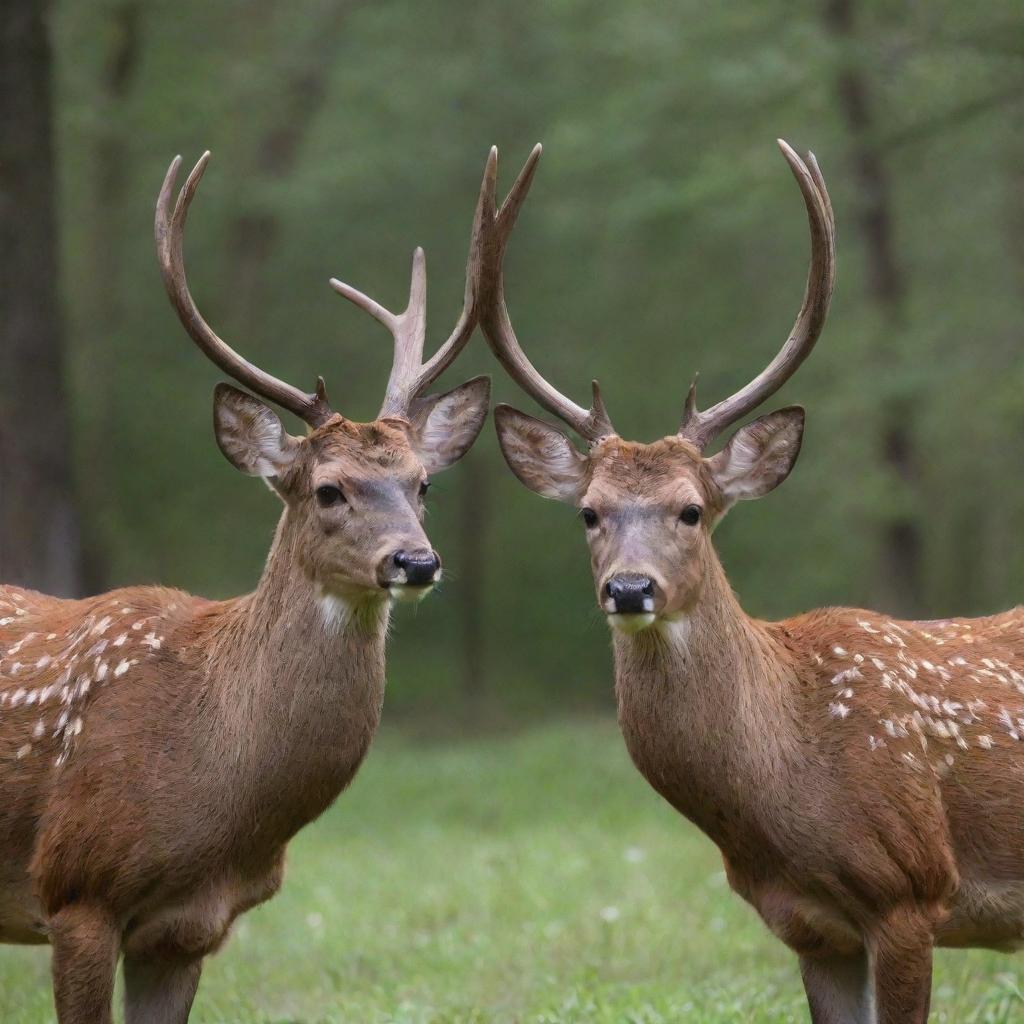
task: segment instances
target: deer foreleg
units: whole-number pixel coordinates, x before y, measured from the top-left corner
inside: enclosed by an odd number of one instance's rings
[[[102,909],[84,904],[72,904],[59,911],[49,919],[54,995],[59,1024],[110,1024],[112,991],[120,938],[114,922]]]
[[[125,1024],[186,1024],[199,982],[202,964],[202,960],[182,961],[169,961],[158,959],[146,959],[126,956],[124,963],[125,987]]]
[[[890,913],[872,930],[869,939],[878,1024],[924,1024],[928,1019],[930,1004],[933,947],[932,921],[916,909],[901,908]]]
[[[809,1005],[812,1024],[875,1024],[876,1020],[871,976],[867,951],[863,950],[852,955],[814,956],[801,956],[800,961],[801,973]]]

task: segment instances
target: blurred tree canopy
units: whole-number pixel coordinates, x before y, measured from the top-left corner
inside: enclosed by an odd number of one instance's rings
[[[596,375],[619,429],[644,440],[673,431],[694,370],[705,404],[740,386],[770,360],[797,314],[809,248],[803,205],[773,139],[815,150],[831,190],[839,228],[839,280],[829,323],[815,353],[774,403],[808,407],[804,453],[790,481],[769,499],[736,509],[716,538],[731,579],[749,613],[779,617],[825,603],[864,604],[920,616],[989,612],[1017,602],[1024,579],[1024,47],[1024,12],[1018,2],[901,4],[883,0],[737,0],[722,4],[545,0],[408,3],[359,0],[174,0],[60,0],[52,7],[61,271],[76,468],[90,589],[154,580],[220,597],[254,586],[280,509],[272,495],[228,467],[212,441],[209,402],[218,371],[197,353],[167,304],[153,255],[152,206],[169,160],[180,151],[189,167],[207,146],[215,152],[190,218],[188,258],[194,294],[212,326],[253,360],[303,387],[323,373],[336,406],[355,419],[374,415],[391,361],[388,334],[329,290],[327,277],[341,276],[393,308],[403,300],[413,246],[425,246],[430,272],[430,339],[445,338],[460,305],[470,217],[487,148],[498,143],[505,186],[537,140],[546,152],[509,254],[506,289],[520,338],[544,374],[579,401]],[[544,702],[563,707],[604,699],[611,687],[604,625],[594,605],[582,529],[570,510],[530,495],[505,470],[490,426],[465,462],[435,479],[428,530],[446,560],[448,584],[413,616],[400,609],[391,658],[389,706],[443,713],[482,696],[510,707]],[[479,336],[445,381],[491,372],[499,399],[536,411],[504,377]]]

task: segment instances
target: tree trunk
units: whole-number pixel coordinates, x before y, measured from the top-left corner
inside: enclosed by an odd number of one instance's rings
[[[857,221],[867,256],[867,294],[877,309],[880,332],[876,345],[882,367],[885,353],[904,326],[905,275],[896,254],[893,233],[891,186],[879,149],[880,135],[872,106],[868,77],[856,53],[856,0],[826,0],[825,23],[840,49],[835,87],[839,108],[849,136],[851,162],[860,185]],[[923,539],[918,520],[920,472],[913,429],[915,410],[912,395],[897,395],[886,400],[882,412],[878,455],[903,492],[900,508],[890,513],[882,524],[879,579],[882,600],[894,614],[919,615],[925,607],[923,568]]]
[[[0,351],[4,363],[0,375],[0,578],[58,595],[75,595],[81,592],[79,529],[72,479],[63,340],[59,301],[50,45],[45,21],[46,6],[38,0],[8,0],[0,25],[0,249],[5,264],[0,279]]]

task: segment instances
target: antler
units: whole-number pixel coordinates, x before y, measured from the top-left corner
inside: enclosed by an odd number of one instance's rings
[[[691,386],[686,402],[683,420],[677,433],[702,450],[721,432],[755,408],[781,388],[811,352],[824,326],[833,289],[835,273],[835,226],[833,212],[824,180],[813,153],[808,153],[806,164],[787,143],[780,139],[778,144],[801,190],[807,210],[811,241],[811,259],[803,303],[793,328],[778,354],[760,374],[739,391],[704,411],[696,408],[696,378]]]
[[[379,417],[405,417],[418,397],[455,359],[466,345],[479,321],[479,301],[478,288],[483,215],[488,180],[486,171],[474,215],[467,266],[463,309],[450,336],[427,362],[423,362],[426,327],[426,264],[424,250],[418,246],[413,254],[409,299],[405,311],[395,314],[353,287],[332,277],[330,284],[337,292],[368,313],[391,332],[394,340],[393,364]]]
[[[510,234],[530,187],[543,148],[538,144],[534,148],[500,209],[496,210],[497,147],[492,147],[487,163],[481,195],[482,211],[479,278],[481,325],[492,351],[512,379],[543,408],[561,419],[592,444],[616,433],[602,401],[598,381],[592,381],[592,404],[590,409],[582,408],[551,386],[536,369],[520,347],[511,324],[503,293],[503,258]]]
[[[226,373],[257,394],[292,412],[314,428],[326,422],[333,414],[328,402],[323,377],[318,378],[315,393],[308,394],[267,373],[238,354],[213,331],[198,311],[187,284],[183,253],[184,230],[189,208],[210,157],[207,150],[196,164],[179,193],[171,212],[171,198],[181,161],[180,155],[174,158],[167,172],[157,200],[155,223],[156,247],[165,288],[186,330],[201,350]]]

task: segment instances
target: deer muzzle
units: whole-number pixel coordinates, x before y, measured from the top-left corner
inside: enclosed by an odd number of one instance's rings
[[[437,553],[430,549],[421,549],[409,550],[402,549],[383,559],[378,569],[378,580],[381,586],[389,590],[392,595],[399,598],[411,597],[417,599],[425,595],[441,577],[441,562]]]
[[[602,590],[601,605],[609,615],[630,615],[649,616],[652,623],[659,604],[665,604],[659,587],[649,576],[642,572],[617,572],[606,581]]]

